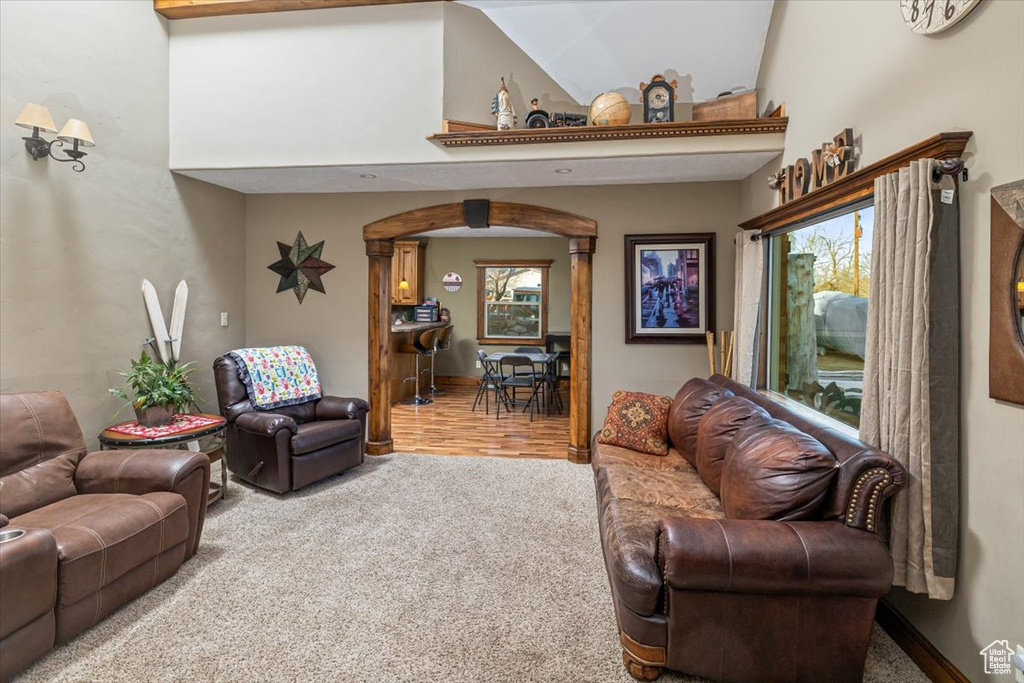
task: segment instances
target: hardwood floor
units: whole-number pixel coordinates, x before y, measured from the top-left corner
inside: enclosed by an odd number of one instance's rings
[[[475,386],[461,384],[441,386],[447,393],[434,397],[433,404],[418,406],[397,404],[392,407],[392,435],[395,452],[449,455],[492,456],[519,458],[543,458],[566,459],[569,440],[568,398],[563,388],[563,410],[561,415],[554,413],[550,416],[535,414],[533,422],[518,408],[510,414],[502,410],[500,418],[496,420],[492,394],[489,415],[485,414],[482,400],[475,412],[471,410],[476,393]]]

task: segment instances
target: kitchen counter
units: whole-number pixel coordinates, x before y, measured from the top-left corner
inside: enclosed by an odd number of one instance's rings
[[[440,322],[424,322],[416,323],[414,322],[404,323],[400,325],[392,324],[391,329],[391,333],[420,332],[435,328],[440,328],[448,325],[450,323],[438,321]]]

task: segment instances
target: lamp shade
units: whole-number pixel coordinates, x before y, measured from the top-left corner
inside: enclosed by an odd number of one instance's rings
[[[65,142],[72,143],[77,140],[81,146],[94,148],[95,144],[92,138],[91,133],[86,123],[77,119],[69,119],[60,131],[57,138]]]
[[[57,132],[52,118],[48,110],[45,106],[32,103],[28,103],[15,121],[18,126],[29,129],[38,128],[43,132],[52,133]]]
[[[398,290],[409,290],[410,286],[409,282],[404,278],[399,281],[398,286]]]

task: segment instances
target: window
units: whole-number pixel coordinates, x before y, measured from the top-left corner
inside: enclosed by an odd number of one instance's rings
[[[768,317],[768,389],[798,402],[854,428],[858,427],[862,394],[868,307],[871,280],[870,261],[874,206],[863,203],[770,238]]]
[[[478,274],[478,342],[483,343],[503,344],[510,343],[543,345],[547,329],[547,300],[548,273],[551,261],[475,261]]]

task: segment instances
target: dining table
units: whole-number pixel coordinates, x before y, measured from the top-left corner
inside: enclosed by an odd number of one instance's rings
[[[557,375],[553,370],[561,355],[556,352],[549,353],[540,348],[535,351],[501,352],[491,352],[482,361],[492,363],[495,368],[500,367],[501,360],[509,356],[526,357],[532,361],[535,368],[540,368],[540,372],[543,379],[545,394],[544,398],[549,416],[557,385]]]

